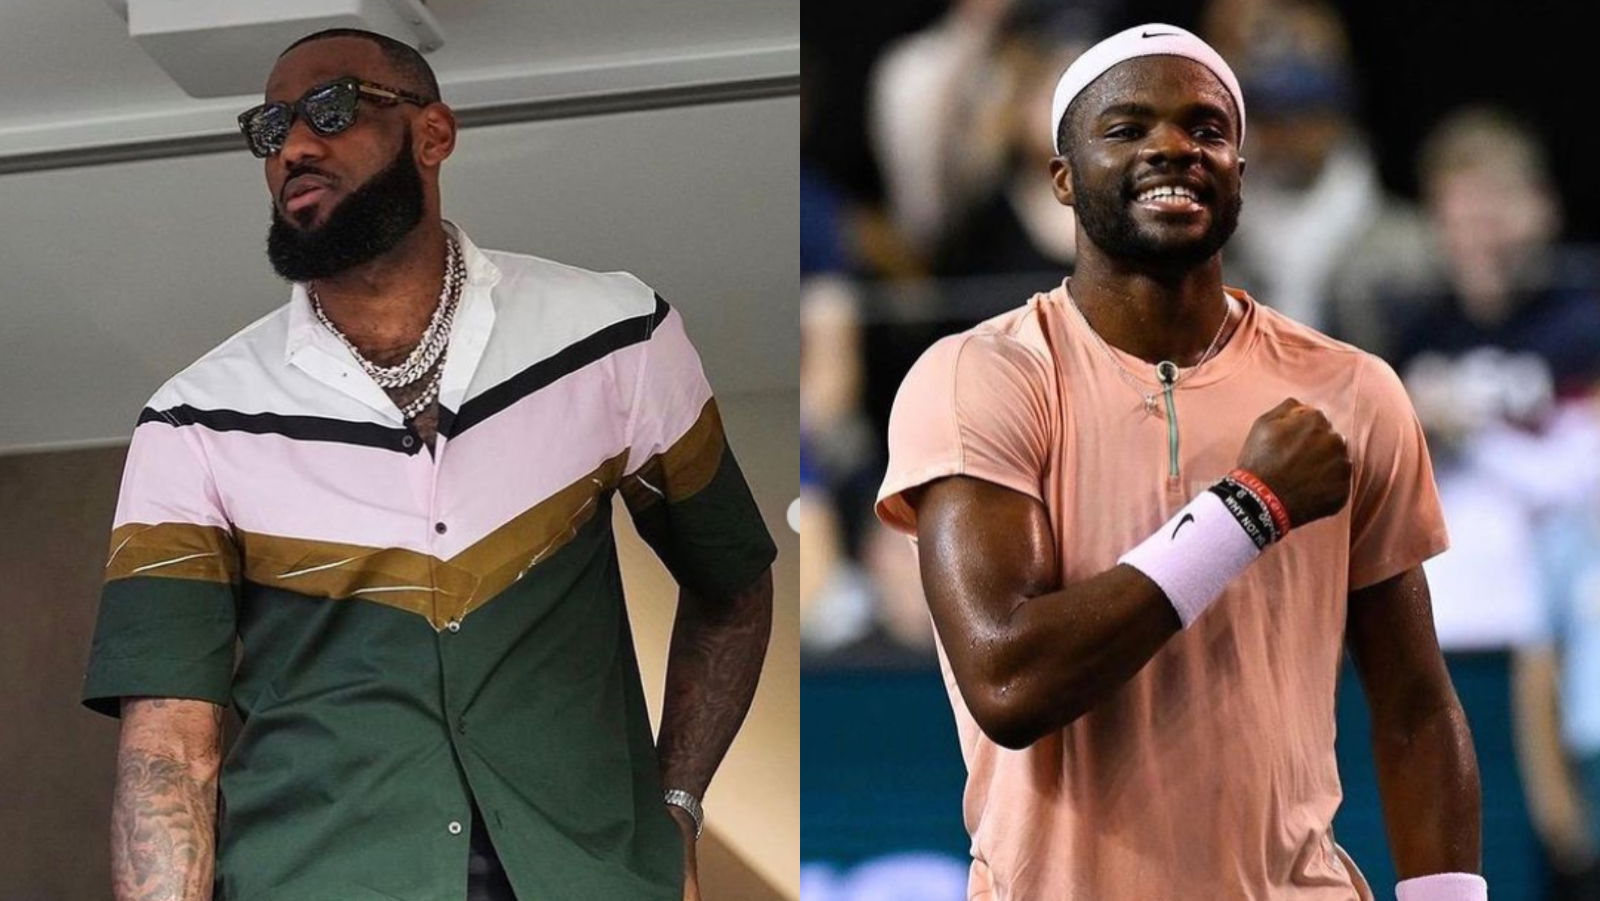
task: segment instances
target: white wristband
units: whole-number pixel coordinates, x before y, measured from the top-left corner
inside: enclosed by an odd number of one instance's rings
[[[1398,901],[1487,901],[1488,890],[1486,881],[1479,875],[1467,873],[1441,873],[1403,880],[1396,884],[1396,894]]]
[[[1118,561],[1140,570],[1161,588],[1177,612],[1184,628],[1188,628],[1222,592],[1227,584],[1247,568],[1261,553],[1256,544],[1216,494],[1206,489],[1146,540],[1123,555]]]

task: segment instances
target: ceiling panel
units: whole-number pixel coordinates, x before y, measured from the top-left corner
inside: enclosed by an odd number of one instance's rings
[[[647,87],[651,84],[798,73],[799,0],[583,0],[496,2],[485,0],[435,0],[429,5],[446,35],[446,45],[430,56],[448,100],[464,105]],[[0,5],[0,91],[0,156],[93,144],[189,135],[230,128],[241,99],[199,100],[186,96],[126,33],[126,24],[106,0],[15,0]]]

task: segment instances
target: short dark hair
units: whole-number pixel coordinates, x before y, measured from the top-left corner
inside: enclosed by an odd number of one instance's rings
[[[408,90],[421,96],[430,102],[437,102],[441,99],[439,85],[431,66],[417,50],[407,44],[385,35],[361,29],[347,28],[330,28],[310,34],[295,41],[280,54],[280,58],[300,45],[323,39],[347,37],[365,40],[378,46],[389,63],[404,83],[390,86]]]
[[[1057,125],[1056,143],[1060,156],[1065,157],[1070,161],[1074,147],[1074,124],[1080,108],[1082,99],[1086,91],[1081,91],[1072,100],[1064,111],[1060,121]]]

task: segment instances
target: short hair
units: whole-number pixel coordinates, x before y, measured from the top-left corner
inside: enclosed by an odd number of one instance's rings
[[[1458,109],[1437,125],[1425,140],[1418,154],[1418,174],[1423,185],[1443,174],[1488,168],[1521,176],[1531,183],[1542,185],[1550,182],[1550,171],[1544,147],[1535,131],[1514,114],[1495,106],[1475,105]]]
[[[1080,109],[1083,98],[1088,91],[1080,91],[1067,106],[1063,113],[1061,120],[1057,125],[1056,145],[1060,150],[1060,155],[1070,160],[1075,149],[1074,132],[1074,124]]]
[[[389,36],[365,30],[352,28],[330,28],[301,37],[280,53],[280,58],[300,45],[323,39],[347,37],[365,40],[378,46],[386,60],[404,83],[390,86],[412,91],[430,102],[438,102],[441,98],[437,79],[430,65],[416,49]]]

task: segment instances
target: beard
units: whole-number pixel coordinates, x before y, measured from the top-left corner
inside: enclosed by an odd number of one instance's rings
[[[395,247],[420,223],[424,208],[423,182],[410,151],[410,129],[393,161],[335,206],[320,226],[304,228],[285,218],[275,203],[271,209],[272,218],[267,241],[267,255],[276,274],[287,280],[301,282],[331,277],[379,257]]]
[[[1086,234],[1095,245],[1112,258],[1164,267],[1193,267],[1208,260],[1220,251],[1235,231],[1242,206],[1242,197],[1238,192],[1211,206],[1211,221],[1203,235],[1193,240],[1174,241],[1142,229],[1131,208],[1133,192],[1131,184],[1120,185],[1118,190],[1097,193],[1088,190],[1079,178],[1080,168],[1073,166],[1072,183],[1075,200],[1074,211]]]

